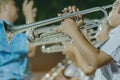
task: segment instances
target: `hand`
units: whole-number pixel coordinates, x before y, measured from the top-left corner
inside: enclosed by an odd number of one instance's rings
[[[70,36],[71,37],[75,35],[76,33],[74,32],[79,32],[78,26],[77,23],[72,20],[73,19],[67,18],[69,19],[65,19],[61,24],[60,27],[56,28],[53,29],[56,30],[56,31],[64,33]]]
[[[75,57],[77,53],[76,51],[79,51],[77,49],[72,43],[68,42],[64,42],[62,43],[65,47],[65,48],[63,52],[63,53],[66,57],[67,58],[71,60],[72,60],[73,63],[77,64],[76,57]]]
[[[59,13],[58,16],[61,16],[66,14],[67,15],[69,13],[79,12],[79,9],[75,6],[69,6],[63,9],[65,10],[62,10],[62,13]],[[79,14],[72,17],[69,17],[74,20],[78,25],[79,26],[83,24],[83,22],[81,22],[82,18],[82,15]]]
[[[33,8],[34,1],[32,0],[29,2],[27,1],[29,0],[24,0],[23,7],[23,13],[26,19],[26,23],[31,23],[35,21],[37,9],[36,7]]]
[[[73,17],[71,17],[67,19],[64,19],[61,24],[61,27],[59,28],[55,28],[56,31],[64,33],[69,35],[70,36],[77,30],[79,33],[79,28],[78,30],[79,26],[83,25],[83,23],[82,16],[80,15],[76,15]],[[61,16],[65,14],[68,15],[66,14],[71,13],[77,12],[80,10],[76,7],[74,6],[70,6],[66,8],[65,7],[62,14],[58,14],[58,16]]]
[[[33,45],[29,43],[28,46],[29,46],[29,50],[28,57],[33,57],[34,56],[36,52],[37,46],[33,46]]]

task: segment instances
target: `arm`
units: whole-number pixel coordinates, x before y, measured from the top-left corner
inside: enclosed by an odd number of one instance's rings
[[[80,55],[78,48],[77,50],[77,46],[76,48],[75,46],[71,44],[65,43],[64,46],[65,44],[67,48],[64,50],[64,54],[68,56],[73,62],[75,62],[76,65],[81,68],[82,71],[88,76],[92,75],[96,70],[96,68],[92,66],[91,66],[86,62],[81,54]]]
[[[33,9],[34,1],[33,0],[28,2],[28,0],[24,0],[23,7],[23,12],[26,20],[26,24],[32,23],[35,22],[36,15],[37,9],[35,6]],[[32,41],[34,38],[34,30],[32,29],[30,29],[27,31],[26,32],[27,37],[28,35],[29,41]],[[30,49],[28,56],[31,57],[34,55],[36,48],[35,46],[30,45],[30,43],[29,44],[29,51]]]
[[[67,19],[63,21],[65,22],[62,24],[62,28],[65,28],[61,30],[63,31],[62,32],[66,33],[66,34],[70,35],[78,49],[79,49],[79,53],[81,53],[81,54],[87,62],[88,63],[90,63],[88,64],[95,67],[99,67],[109,63],[110,62],[114,61],[113,60],[112,58],[102,51],[96,48],[92,45],[91,46],[91,42],[90,44],[89,41],[84,38],[80,33],[77,27],[78,27],[76,23],[72,20],[71,19]]]
[[[89,61],[90,64],[96,66],[96,67],[100,67],[110,63],[114,61],[113,58],[103,51],[95,48],[91,45],[85,40],[84,40],[80,34],[78,34],[78,30],[76,29],[77,30],[73,32],[76,32],[72,35],[70,36],[75,40],[72,40],[76,42],[75,43],[81,52],[83,52],[82,54],[85,58],[88,62]],[[97,33],[100,35],[97,35],[97,39],[99,42],[103,42],[108,39],[109,34],[110,30],[114,28],[119,25],[120,25],[120,19],[119,21],[120,16],[119,11],[120,10],[118,6],[117,5],[115,9],[114,7],[110,14],[107,21],[102,25],[102,31],[101,29],[100,33]],[[85,52],[85,49],[89,49],[87,50]],[[93,57],[95,58],[92,58]]]
[[[78,29],[78,25],[72,20],[70,19],[66,19],[66,21],[65,19],[63,23],[62,23],[60,31],[62,31],[64,33],[68,34],[73,40],[73,41],[79,50],[79,51],[87,62],[87,64],[88,62],[90,66],[91,65],[97,68],[105,65],[110,63],[114,61],[113,58],[103,51],[99,49],[96,48],[88,42],[89,41],[85,39],[80,33]],[[116,26],[118,26],[120,23],[119,19],[120,17],[119,11],[119,7],[118,5],[115,9],[114,7],[108,19],[104,25],[103,23],[102,31],[101,29],[100,33],[97,34],[97,40],[101,42],[103,42],[108,39],[109,31]],[[111,26],[112,23],[112,28]]]
[[[96,49],[93,45],[91,45],[90,41],[87,37],[87,35],[84,36],[80,34],[78,27],[83,21],[80,19],[81,20],[77,21],[81,23],[79,24],[73,21],[74,19],[73,20],[69,19],[65,19],[62,24],[60,28],[59,29],[55,29],[57,30],[67,34],[72,38],[75,44],[79,50],[79,54],[80,52],[84,58],[87,62],[87,64],[88,62],[90,66],[91,65],[95,67],[100,67],[102,65],[108,64],[106,63],[112,60],[112,59],[111,57],[105,54],[104,53],[104,52],[98,50],[100,49]],[[77,8],[73,6],[74,7],[69,6],[68,8],[64,8],[65,13],[66,12],[69,11],[72,12],[70,13],[75,12],[80,10],[77,10]],[[100,60],[102,59],[100,58],[104,58],[104,59]],[[106,61],[104,60],[105,59],[106,59]],[[105,63],[100,63],[103,62]],[[100,53],[102,54],[99,54]]]

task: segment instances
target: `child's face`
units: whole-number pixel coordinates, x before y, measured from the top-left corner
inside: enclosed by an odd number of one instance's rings
[[[14,0],[9,0],[9,2],[5,4],[6,8],[6,12],[8,16],[10,21],[13,22],[15,22],[18,17],[18,9]]]

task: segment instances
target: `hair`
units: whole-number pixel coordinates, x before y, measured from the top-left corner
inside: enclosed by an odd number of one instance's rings
[[[6,3],[10,0],[0,0],[0,5],[1,7],[2,3]]]

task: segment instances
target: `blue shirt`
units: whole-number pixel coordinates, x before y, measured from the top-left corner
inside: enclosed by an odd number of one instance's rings
[[[16,35],[12,38],[11,42],[9,43],[7,39],[4,27],[4,23],[1,19],[0,22],[0,80],[7,80],[16,78],[14,79],[17,80],[15,79],[19,80],[23,80],[26,76],[27,77],[29,73],[28,62],[28,55],[27,57],[28,51],[28,38],[24,33],[20,33]],[[9,25],[8,21],[7,24]]]

